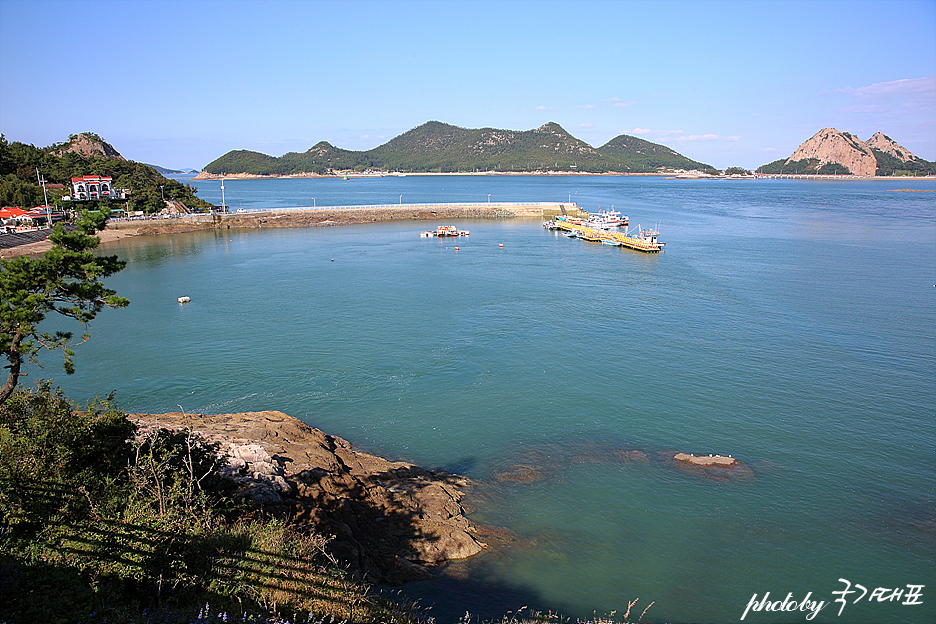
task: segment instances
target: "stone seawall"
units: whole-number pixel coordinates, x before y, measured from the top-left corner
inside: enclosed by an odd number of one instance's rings
[[[392,206],[292,209],[228,214],[190,215],[172,219],[145,221],[121,221],[109,222],[107,230],[133,230],[136,235],[153,235],[228,228],[291,228],[351,225],[391,221],[416,221],[462,219],[541,219],[555,215],[561,211],[560,205],[571,215],[583,215],[583,211],[573,204],[553,203],[505,204],[492,203],[463,206],[430,205]]]

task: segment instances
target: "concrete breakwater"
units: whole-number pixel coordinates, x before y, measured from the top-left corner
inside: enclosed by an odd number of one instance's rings
[[[515,202],[507,203],[371,205],[365,206],[300,207],[248,212],[181,215],[169,218],[109,221],[105,230],[97,233],[102,242],[106,243],[130,236],[181,233],[219,229],[301,228],[352,225],[391,221],[413,221],[463,219],[551,219],[565,211],[568,215],[586,217],[587,213],[574,203],[550,202]],[[53,246],[46,239],[35,242],[17,241],[16,245],[2,250],[1,257],[10,258],[20,255],[34,255],[43,253]]]
[[[410,220],[487,219],[512,219],[517,218],[536,219],[551,218],[564,212],[576,216],[585,214],[575,203],[548,202],[510,203],[441,204],[419,204],[290,208],[262,211],[186,215],[179,218],[141,221],[116,221],[108,224],[108,229],[119,230],[134,230],[136,234],[145,235],[229,228],[242,228],[253,229],[269,227],[282,228],[316,227],[363,224],[378,222]]]

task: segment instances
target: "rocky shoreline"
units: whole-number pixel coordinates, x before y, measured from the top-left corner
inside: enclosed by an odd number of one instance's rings
[[[265,411],[233,414],[209,415],[176,413],[128,415],[138,424],[141,435],[157,427],[174,430],[187,429],[218,445],[223,457],[222,475],[236,490],[236,495],[251,501],[267,512],[290,520],[293,524],[331,537],[330,552],[341,564],[370,583],[393,584],[434,577],[432,570],[448,561],[470,558],[486,549],[480,537],[482,529],[470,523],[460,502],[471,483],[465,478],[442,471],[427,470],[405,462],[393,462],[355,449],[345,440],[327,434],[279,411]]]

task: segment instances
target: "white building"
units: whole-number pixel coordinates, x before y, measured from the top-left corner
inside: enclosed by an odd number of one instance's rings
[[[72,199],[77,200],[96,200],[105,198],[114,199],[126,199],[125,193],[125,189],[114,189],[111,176],[83,176],[83,177],[72,177]]]

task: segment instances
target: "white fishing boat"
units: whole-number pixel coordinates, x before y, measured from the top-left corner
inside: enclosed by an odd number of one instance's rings
[[[627,226],[629,223],[628,217],[620,212],[612,209],[608,211],[603,211],[599,206],[599,212],[591,216],[586,222],[586,226],[597,229],[606,230],[614,228]]]

